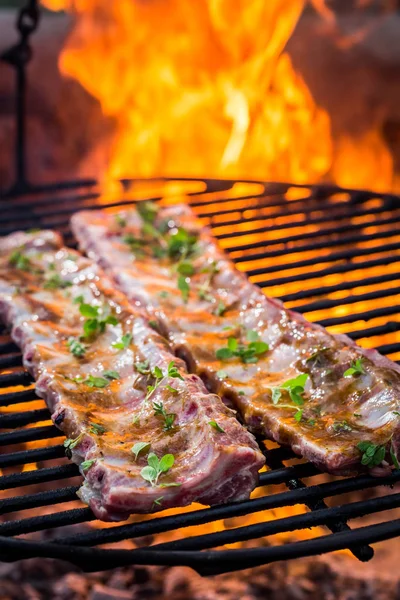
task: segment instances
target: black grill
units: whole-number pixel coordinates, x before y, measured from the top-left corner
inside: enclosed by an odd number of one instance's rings
[[[42,401],[36,397],[30,376],[23,370],[20,352],[3,330],[0,340],[0,432],[0,491],[0,560],[10,561],[37,556],[59,558],[76,564],[88,572],[130,564],[189,565],[202,574],[214,574],[246,568],[279,560],[313,555],[347,548],[363,562],[374,555],[370,544],[400,535],[400,520],[387,511],[400,507],[400,493],[392,488],[400,479],[400,470],[378,480],[367,475],[347,478],[335,478],[320,474],[313,465],[297,460],[290,450],[259,441],[266,455],[268,470],[261,474],[260,487],[249,501],[189,511],[166,511],[159,516],[106,527],[95,519],[89,508],[79,504],[76,494],[80,481],[77,467],[66,460],[59,431],[48,422],[50,416]],[[95,182],[80,182],[39,188],[23,195],[11,193],[4,200],[0,217],[0,236],[19,229],[51,226],[61,231],[70,246],[74,243],[68,224],[70,215],[79,208],[126,206],[140,199],[152,199],[166,205],[184,196],[237,264],[271,296],[281,297],[289,306],[326,325],[332,332],[345,332],[368,348],[374,346],[394,360],[400,358],[400,272],[400,235],[395,228],[400,219],[400,197],[324,186],[299,186],[258,182],[182,179],[125,180],[123,193],[115,199],[101,197]],[[346,520],[368,516],[368,520],[352,530]],[[130,545],[118,550],[111,545],[128,539]],[[312,528],[303,540],[296,531]],[[206,525],[206,530],[186,528]],[[235,548],[220,548],[236,542]]]

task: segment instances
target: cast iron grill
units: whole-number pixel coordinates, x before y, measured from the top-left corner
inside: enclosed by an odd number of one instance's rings
[[[348,548],[362,561],[370,559],[374,553],[370,544],[400,535],[400,520],[389,511],[400,507],[400,489],[392,489],[400,479],[400,470],[380,480],[366,475],[337,479],[320,474],[313,465],[296,460],[291,451],[281,446],[266,450],[263,440],[258,440],[267,457],[268,471],[261,474],[259,489],[249,501],[208,508],[167,511],[160,516],[109,526],[102,525],[76,497],[80,479],[77,467],[65,459],[60,433],[49,421],[49,412],[35,394],[31,379],[22,367],[21,354],[4,331],[0,335],[0,444],[0,499],[0,560],[10,561],[37,556],[58,558],[72,562],[88,572],[129,564],[188,565],[202,574],[222,573],[276,561]],[[399,279],[400,235],[395,228],[400,219],[400,197],[343,189],[332,186],[299,186],[258,182],[187,179],[161,179],[144,181],[125,181],[125,192],[116,199],[101,197],[94,181],[42,187],[25,194],[10,193],[1,206],[0,236],[19,229],[54,226],[64,234],[67,244],[74,245],[68,222],[72,213],[81,208],[126,206],[140,199],[152,199],[165,204],[186,199],[237,264],[271,296],[277,296],[312,320],[317,320],[336,333],[346,332],[365,347],[376,347],[394,360],[400,359]],[[306,539],[291,538],[289,533],[313,527]],[[367,517],[361,526],[351,530],[346,520]],[[121,548],[121,541],[133,540],[134,544]],[[221,546],[242,542],[241,546],[229,549]],[[207,530],[195,529],[207,524]]]

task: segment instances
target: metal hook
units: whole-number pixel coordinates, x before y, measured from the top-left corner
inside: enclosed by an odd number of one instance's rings
[[[26,77],[26,67],[32,56],[32,50],[29,42],[29,38],[37,28],[39,23],[40,13],[37,0],[28,0],[27,4],[19,11],[16,26],[20,34],[20,40],[15,44],[0,54],[0,59],[7,63],[16,69],[16,129],[15,152],[15,182],[12,188],[12,192],[23,192],[30,188],[27,180],[26,171]]]

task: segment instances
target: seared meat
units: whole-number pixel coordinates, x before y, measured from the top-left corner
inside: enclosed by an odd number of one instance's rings
[[[197,502],[213,504],[248,498],[258,479],[258,471],[265,461],[252,435],[238,423],[232,411],[226,408],[219,397],[208,392],[198,376],[188,374],[183,361],[172,356],[164,338],[152,328],[138,310],[132,307],[95,263],[62,246],[62,239],[52,231],[31,234],[15,233],[0,240],[0,318],[12,328],[11,337],[22,348],[24,364],[36,380],[36,390],[46,401],[55,424],[67,435],[66,449],[86,479],[78,495],[90,506],[97,517],[104,520],[123,520],[133,513],[145,513]]]
[[[142,204],[137,212],[133,210],[115,215],[103,211],[77,213],[72,220],[72,226],[82,248],[103,266],[133,303],[146,309],[159,324],[160,330],[166,334],[176,354],[186,361],[190,370],[202,377],[209,389],[218,393],[239,411],[242,419],[250,429],[292,447],[295,452],[306,457],[322,469],[335,474],[344,474],[368,468],[377,474],[391,462],[397,463],[400,453],[400,367],[373,351],[359,348],[347,336],[333,336],[320,326],[309,323],[299,314],[285,309],[279,301],[265,297],[264,293],[233,266],[187,206],[177,206],[159,210],[150,204]]]

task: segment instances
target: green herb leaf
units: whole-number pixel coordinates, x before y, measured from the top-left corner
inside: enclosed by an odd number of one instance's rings
[[[126,219],[121,215],[120,214],[116,214],[114,217],[117,225],[122,228],[126,227],[127,223]]]
[[[179,487],[183,484],[175,482],[174,482],[171,482],[167,483],[163,483],[159,484],[160,489],[161,488],[175,487]]]
[[[73,299],[73,303],[76,304],[80,304],[84,303],[84,299],[83,295],[80,295],[78,296]]]
[[[228,378],[228,374],[223,370],[218,370],[216,374],[218,378],[223,379],[224,379]]]
[[[81,469],[85,472],[89,470],[93,465],[96,461],[94,460],[85,460],[87,461],[83,461],[80,465]]]
[[[362,362],[362,358],[354,361],[348,369],[343,373],[344,377],[357,376],[359,376],[366,373],[365,372]]]
[[[156,218],[159,211],[159,206],[155,203],[151,201],[143,201],[136,204],[136,209],[142,219],[145,223],[154,224]]]
[[[212,420],[208,422],[209,425],[214,428],[217,432],[221,433],[225,433],[225,432],[221,426],[214,420]]]
[[[168,376],[174,378],[178,378],[184,381],[184,378],[178,370],[176,366],[175,365],[174,361],[172,361],[168,364],[168,368],[167,370]]]
[[[85,317],[93,319],[97,318],[99,311],[99,307],[90,305],[90,304],[85,303],[81,303],[79,307],[80,314]]]
[[[174,464],[175,460],[173,454],[166,454],[160,460],[154,453],[150,453],[147,458],[148,462],[148,466],[144,467],[141,471],[142,478],[149,482],[153,487],[158,484],[158,480],[161,474],[165,474],[171,469]],[[171,484],[161,484],[165,487],[172,486]]]
[[[304,400],[303,395],[305,390],[304,389],[305,384],[308,378],[308,374],[303,373],[305,374],[301,374],[295,378],[288,380],[280,386],[275,387],[271,388],[272,394],[272,400],[273,404],[278,404],[282,396],[282,392],[287,392],[294,405],[300,406],[304,404]]]
[[[129,347],[132,341],[132,334],[128,333],[123,335],[122,334],[121,340],[117,342],[115,342],[111,344],[113,348],[121,350],[125,349]]]
[[[106,387],[109,383],[107,379],[102,377],[94,376],[90,374],[82,383],[84,383],[90,387],[98,388],[102,388]]]
[[[18,250],[14,250],[10,255],[9,260],[9,264],[15,267],[16,269],[28,272],[32,270],[32,265],[30,259],[24,254]]]
[[[167,472],[171,469],[175,462],[174,455],[170,454],[165,454],[160,460],[159,464],[159,468],[162,473],[166,473]]]
[[[223,316],[223,315],[227,309],[227,306],[220,300],[218,303],[217,307],[215,308],[214,313],[217,316]]]
[[[94,422],[89,422],[90,427],[89,431],[92,433],[100,435],[104,434],[106,431],[105,427],[104,427],[101,425]]]
[[[164,425],[163,430],[168,431],[172,429],[177,415],[174,413],[167,413],[162,402],[158,403],[153,401],[154,416],[159,416],[163,419]]]
[[[281,399],[282,393],[281,389],[278,387],[273,387],[272,390],[272,400],[273,404],[277,405],[280,399]]]
[[[254,342],[258,341],[259,337],[259,333],[257,331],[253,330],[248,330],[246,333],[246,339],[250,342]]]
[[[71,282],[66,280],[63,280],[59,274],[53,274],[52,276],[47,279],[46,280],[42,286],[46,289],[64,289],[73,285],[72,284]]]
[[[141,477],[145,480],[149,482],[152,486],[156,485],[157,476],[157,472],[153,467],[149,466],[144,466],[146,467],[143,467],[140,473]]]
[[[139,362],[135,363],[135,369],[140,373],[144,375],[148,375],[150,374],[149,361],[145,360],[147,361]]]
[[[154,320],[151,320],[148,322],[150,327],[153,329],[157,330],[158,328],[158,322]]]
[[[302,418],[303,414],[303,409],[299,409],[294,415],[294,419],[298,422],[300,422]]]
[[[177,286],[178,288],[181,292],[184,303],[187,303],[188,301],[190,289],[189,283],[186,281],[186,277],[182,275],[181,274],[178,278]]]
[[[175,394],[179,393],[178,392],[178,390],[167,384],[167,385],[164,387],[172,393]]]
[[[67,345],[71,354],[78,358],[82,358],[85,354],[86,350],[86,347],[80,342],[75,338],[71,337],[67,340]]]
[[[169,257],[174,260],[178,259],[187,258],[191,256],[194,252],[196,248],[197,238],[195,235],[191,234],[183,228],[179,228],[176,232],[170,235],[167,240],[167,252]]]
[[[83,431],[74,439],[66,439],[63,444],[67,457],[71,458],[72,454],[72,450],[80,443],[84,435]]]
[[[234,356],[234,352],[228,348],[221,348],[216,351],[216,358],[220,360],[227,360],[233,357]]]
[[[154,377],[156,377],[156,379],[161,379],[165,376],[160,368],[161,367],[155,366],[153,372]]]
[[[103,376],[108,379],[111,380],[116,380],[120,379],[120,376],[118,372],[113,370],[105,370],[107,371],[103,371]]]
[[[185,276],[189,276],[193,275],[195,271],[194,267],[192,263],[188,261],[182,261],[178,264],[177,269],[178,273]]]
[[[361,464],[365,466],[372,467],[380,465],[384,459],[386,454],[386,445],[382,445],[380,446],[369,441],[364,441],[357,444],[357,448],[362,454],[361,460]]]
[[[336,422],[335,422],[332,427],[335,432],[350,432],[352,431],[352,427],[344,420]]]
[[[143,453],[147,453],[150,450],[151,444],[150,442],[139,442],[135,443],[131,450],[135,457],[135,461],[137,460],[139,455]]]
[[[399,416],[400,416],[400,412],[398,411],[392,411],[394,415]]]
[[[259,358],[269,350],[269,345],[264,342],[258,340],[258,333],[252,330],[247,333],[248,338],[252,339],[247,346],[244,344],[240,344],[236,338],[230,337],[228,339],[226,348],[221,348],[216,351],[216,357],[220,360],[227,360],[233,357],[239,357],[243,363],[247,364],[258,362]]]

